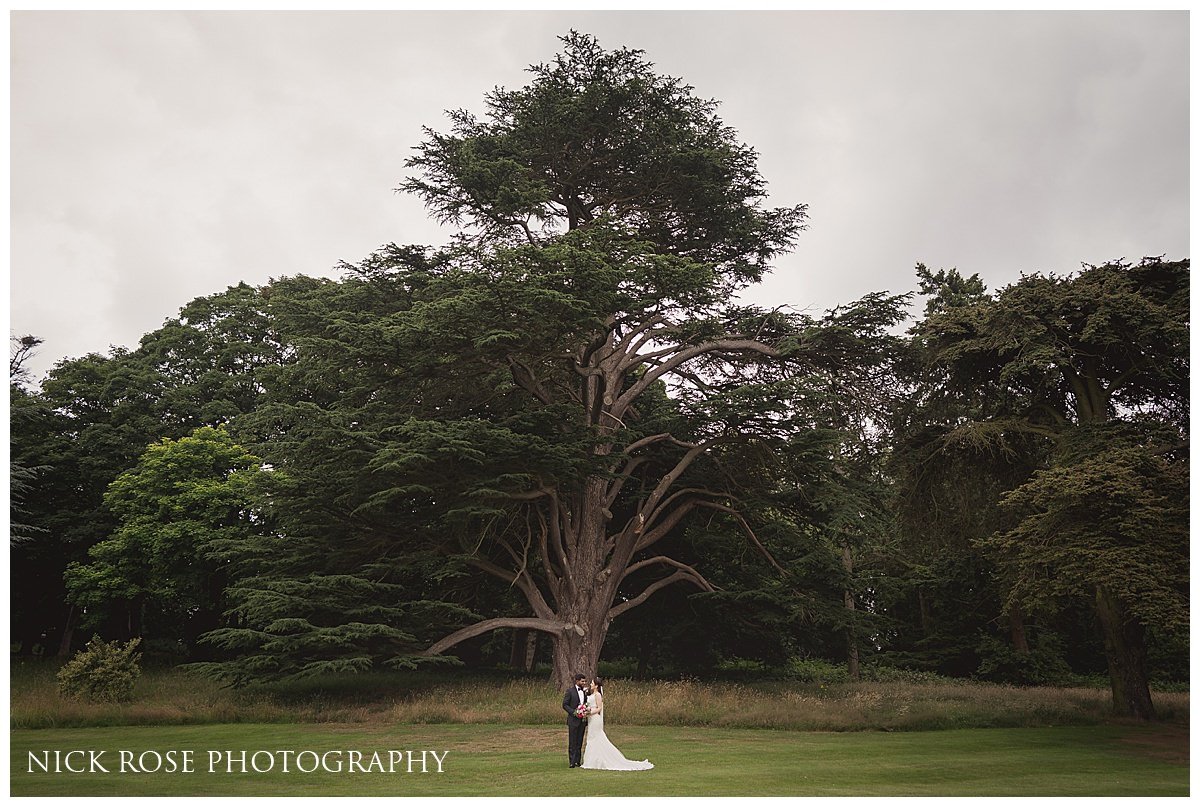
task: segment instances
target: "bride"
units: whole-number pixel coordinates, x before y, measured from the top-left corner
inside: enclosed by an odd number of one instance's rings
[[[581,767],[586,769],[619,770],[646,770],[655,767],[648,760],[634,761],[627,759],[606,736],[604,728],[603,701],[603,679],[597,675],[591,682],[590,693],[586,699],[589,715],[586,732],[586,743],[583,753]]]

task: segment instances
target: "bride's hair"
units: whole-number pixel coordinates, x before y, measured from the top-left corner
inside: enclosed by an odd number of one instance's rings
[[[603,678],[599,676],[596,676],[592,679],[595,684],[598,692],[602,695],[603,693]]]

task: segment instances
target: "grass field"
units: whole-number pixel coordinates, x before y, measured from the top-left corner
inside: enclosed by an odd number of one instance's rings
[[[151,669],[138,682],[133,703],[93,704],[64,699],[55,690],[53,664],[15,664],[11,669],[11,795],[491,795],[495,796],[686,795],[804,796],[809,795],[1066,796],[1187,795],[1189,695],[1185,692],[1155,692],[1161,723],[1119,723],[1110,718],[1110,693],[1100,688],[1019,688],[963,681],[804,683],[794,681],[716,682],[610,680],[606,689],[610,736],[630,758],[650,758],[657,767],[644,773],[567,770],[561,694],[543,679],[464,671],[371,673],[231,690],[173,669]],[[446,751],[444,773],[248,772],[208,772],[208,751],[364,752]],[[193,750],[194,773],[119,773],[119,751],[172,751]],[[30,772],[29,755],[55,751],[97,751],[109,773]]]
[[[11,796],[173,795],[536,796],[642,795],[865,796],[902,795],[1180,796],[1188,794],[1187,733],[1181,726],[1118,726],[836,733],[650,726],[615,727],[610,736],[631,759],[649,757],[657,767],[647,772],[605,772],[567,769],[565,762],[565,728],[544,726],[481,725],[245,724],[14,730],[11,737]],[[347,772],[281,773],[249,773],[208,772],[207,751],[280,749],[385,751],[393,749],[446,751],[444,772],[417,773]],[[102,749],[110,774],[28,773],[28,751]],[[195,773],[118,773],[118,750],[141,751],[195,749]]]

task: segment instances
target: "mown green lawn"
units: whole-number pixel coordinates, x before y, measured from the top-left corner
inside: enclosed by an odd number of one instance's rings
[[[730,795],[763,796],[913,795],[1178,796],[1188,795],[1187,734],[1183,727],[1104,726],[957,730],[895,733],[875,732],[833,733],[642,726],[616,727],[609,735],[630,758],[650,758],[657,767],[648,772],[599,772],[566,768],[566,730],[542,726],[313,724],[223,724],[15,730],[11,731],[11,795],[275,795],[432,796],[477,795],[515,796]],[[245,773],[207,772],[208,750],[306,750],[434,750],[447,752],[444,773]],[[117,773],[118,750],[194,750],[196,773]],[[29,773],[28,751],[103,750],[109,773]]]

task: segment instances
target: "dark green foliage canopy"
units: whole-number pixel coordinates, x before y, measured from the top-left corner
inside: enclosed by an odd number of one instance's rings
[[[799,655],[846,659],[848,650],[943,672],[1031,682],[1065,674],[1064,658],[1102,665],[1104,641],[1092,623],[1093,593],[1177,657],[1187,618],[1188,262],[1157,259],[1090,266],[1071,276],[1033,274],[991,293],[978,276],[917,267],[926,312],[907,340],[895,333],[910,298],[878,291],[819,316],[742,304],[736,294],[761,278],[804,229],[805,206],[769,208],[755,153],[683,80],[658,74],[640,50],[604,50],[592,36],[571,31],[556,58],[530,68],[526,86],[487,92],[481,112],[451,111],[448,132],[426,129],[401,188],[424,199],[433,217],[461,228],[444,247],[390,244],[343,270],[341,280],[286,277],[197,299],[131,349],[60,362],[39,390],[28,389],[19,367],[37,339],[17,339],[11,362],[14,637],[26,648],[57,642],[80,618],[106,635],[184,642],[204,671],[236,683],[431,663],[508,656],[506,641],[537,631],[558,675],[627,653],[647,672],[695,673],[745,658],[775,666]]]
[[[1144,665],[1143,628],[1168,636],[1186,624],[1189,308],[1189,262],[1146,258],[1138,264],[1117,261],[1067,276],[1030,275],[990,296],[975,279],[965,280],[955,272],[932,274],[920,267],[923,289],[935,297],[914,332],[933,378],[943,379],[944,389],[928,397],[927,410],[950,418],[944,429],[920,450],[947,468],[965,450],[996,458],[985,467],[1025,472],[964,476],[958,490],[976,491],[1000,483],[995,493],[963,508],[976,515],[994,507],[999,494],[1000,511],[989,518],[996,532],[973,538],[997,562],[1006,586],[1006,608],[1051,612],[1071,598],[1087,597],[1099,602],[1116,706],[1121,713],[1152,717]],[[937,490],[925,461],[909,463],[908,487],[927,493]]]
[[[748,518],[764,528],[787,508],[814,506],[782,491],[815,477],[811,463],[828,461],[830,417],[816,402],[868,396],[890,344],[885,331],[899,319],[903,298],[876,294],[821,317],[738,305],[730,294],[758,278],[801,228],[803,207],[767,211],[753,152],[677,79],[656,75],[638,50],[603,51],[591,37],[572,33],[554,63],[534,67],[528,87],[489,93],[485,120],[455,111],[450,135],[431,131],[410,165],[421,172],[403,187],[424,197],[434,216],[463,225],[461,236],[443,250],[390,245],[348,271],[344,282],[278,281],[267,294],[272,315],[297,359],[267,381],[269,403],[244,422],[264,458],[280,471],[281,530],[302,545],[311,565],[269,562],[255,584],[261,590],[315,568],[362,576],[381,565],[403,578],[405,564],[423,559],[425,579],[438,579],[441,597],[418,585],[451,618],[492,625],[598,637],[584,653],[598,653],[608,623],[673,581],[713,590],[701,571],[664,552],[674,531],[702,518],[766,551]],[[520,592],[516,613],[475,583],[456,591],[455,580],[469,568]],[[435,625],[410,619],[404,624],[418,636]]]
[[[1173,462],[1143,445],[1107,437],[1100,447],[1035,474],[1032,479],[1006,495],[1002,504],[1020,518],[1016,525],[984,542],[1012,570],[1015,582],[1010,597],[1034,609],[1049,610],[1063,597],[1091,597],[1098,586],[1114,593],[1138,621],[1167,633],[1186,632],[1189,622],[1188,587],[1189,582],[1188,469],[1185,463]]]
[[[1146,259],[1137,264],[1119,262],[1087,267],[1076,276],[1029,275],[991,297],[978,296],[972,304],[951,306],[930,314],[915,333],[958,388],[989,385],[1004,397],[1019,416],[1056,427],[1068,421],[1083,423],[1141,414],[1167,419],[1185,428],[1188,410],[1189,262]]]
[[[540,241],[562,232],[600,222],[628,240],[655,245],[653,251],[712,266],[725,289],[761,278],[772,257],[788,246],[804,216],[804,206],[764,211],[765,185],[756,168],[756,156],[716,114],[718,102],[698,99],[680,79],[657,74],[639,49],[603,50],[594,37],[574,31],[562,38],[564,49],[551,63],[532,65],[530,85],[517,90],[498,88],[486,95],[486,116],[481,120],[464,109],[449,113],[454,127],[449,135],[426,129],[427,138],[409,164],[424,176],[407,180],[401,188],[420,195],[438,219],[464,225],[488,241]]]
[[[11,438],[14,460],[43,469],[29,483],[26,521],[40,529],[13,552],[14,635],[21,637],[22,653],[41,641],[42,634],[56,644],[64,634],[68,650],[79,609],[66,605],[62,576],[68,562],[87,563],[89,548],[113,534],[118,521],[104,503],[105,492],[118,475],[134,467],[147,447],[163,438],[182,438],[201,425],[222,425],[257,406],[260,372],[283,361],[283,347],[273,338],[261,312],[260,291],[242,283],[228,290],[193,301],[163,327],[144,336],[136,350],[114,349],[108,357],[95,353],[57,363],[36,392],[21,391],[19,406],[15,403]],[[128,614],[107,627],[105,633],[127,636],[134,621]]]
[[[156,629],[177,640],[185,636],[194,641],[198,630],[188,630],[188,622],[214,618],[222,606],[228,559],[256,528],[251,520],[253,492],[259,472],[258,460],[232,441],[227,431],[205,426],[178,440],[164,439],[149,447],[133,468],[114,479],[105,495],[105,504],[117,521],[115,532],[89,549],[89,562],[68,564],[65,575],[69,600],[83,608],[85,628],[104,626],[114,605],[140,608],[142,636],[157,639]],[[157,624],[145,624],[146,610],[152,611]]]

